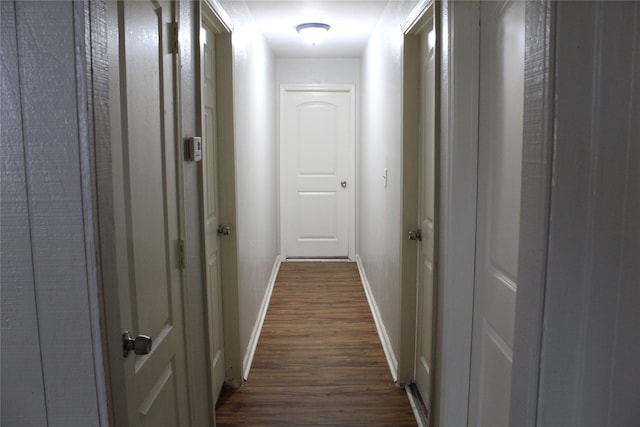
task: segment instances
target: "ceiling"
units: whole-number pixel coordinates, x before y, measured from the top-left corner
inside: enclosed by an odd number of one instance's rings
[[[369,38],[389,0],[247,0],[246,3],[257,24],[276,57],[294,58],[305,57],[360,57]],[[299,23],[316,22],[329,24],[331,28],[325,40],[314,46],[303,41],[298,35],[295,28]]]

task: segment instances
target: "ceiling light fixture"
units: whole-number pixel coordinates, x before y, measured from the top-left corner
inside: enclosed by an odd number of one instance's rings
[[[330,25],[322,23],[304,23],[296,26],[296,30],[299,34],[302,39],[313,45],[317,44],[325,38],[330,28]]]

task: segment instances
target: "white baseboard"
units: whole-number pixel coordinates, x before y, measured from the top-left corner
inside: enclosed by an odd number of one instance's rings
[[[397,380],[397,361],[385,327],[380,314],[378,306],[373,296],[369,282],[365,273],[362,261],[359,255],[356,255],[356,260],[365,292],[374,320],[376,327],[390,371],[395,383]]]
[[[270,279],[261,305],[260,310],[249,341],[243,360],[243,380],[246,381],[248,377],[251,366],[255,353],[265,318],[281,262],[280,256],[277,256],[275,260]]]

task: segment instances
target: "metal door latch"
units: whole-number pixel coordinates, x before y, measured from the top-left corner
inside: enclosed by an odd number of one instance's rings
[[[231,234],[231,227],[229,226],[225,226],[219,225],[217,229],[217,234],[220,236],[227,236]]]

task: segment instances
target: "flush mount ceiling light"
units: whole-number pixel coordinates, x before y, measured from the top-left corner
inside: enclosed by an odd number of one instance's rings
[[[313,45],[317,44],[325,38],[330,28],[330,25],[322,23],[304,23],[296,26],[296,30],[299,34],[302,39]]]

